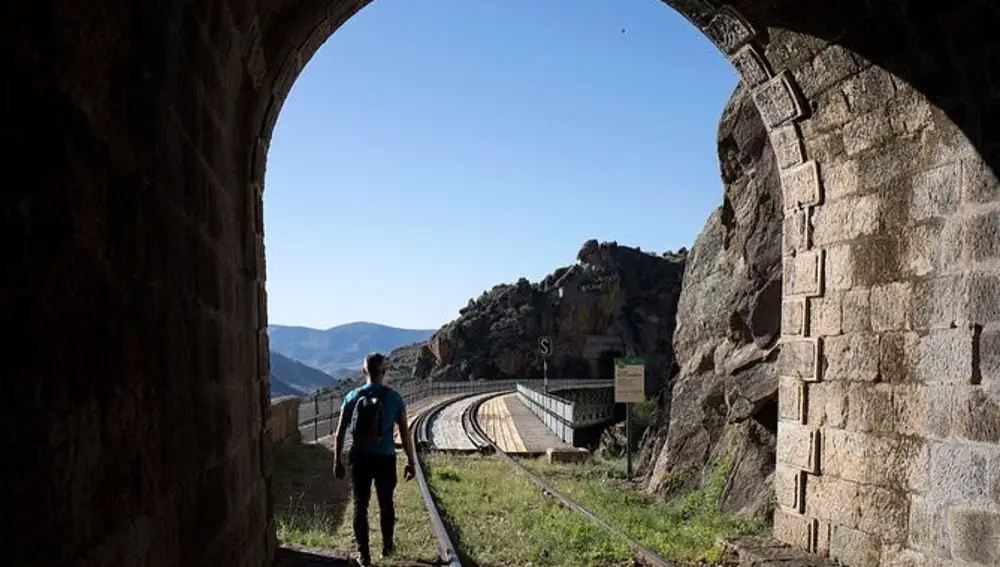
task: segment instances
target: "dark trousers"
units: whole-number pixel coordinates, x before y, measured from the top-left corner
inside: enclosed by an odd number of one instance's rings
[[[359,552],[369,554],[369,530],[368,515],[372,486],[374,485],[380,513],[380,525],[384,547],[391,547],[393,543],[393,534],[395,519],[393,493],[397,483],[396,461],[394,455],[386,455],[359,453],[351,452],[350,457],[351,469],[350,473],[354,503],[353,516],[353,528]]]

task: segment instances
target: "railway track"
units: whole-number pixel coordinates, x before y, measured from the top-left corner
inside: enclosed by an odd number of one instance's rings
[[[427,447],[429,443],[429,428],[434,416],[448,405],[468,396],[459,396],[438,402],[423,410],[410,421],[410,433],[416,455],[414,466],[416,479],[429,516],[431,526],[437,540],[442,565],[449,567],[463,567],[456,548],[451,539],[429,487],[425,474],[421,454]]]
[[[480,425],[476,416],[481,406],[491,398],[509,392],[503,392],[477,400],[467,408],[461,418],[467,434],[481,452],[495,454],[505,461],[519,473],[537,486],[546,494],[560,501],[568,507],[576,511],[598,526],[627,541],[639,560],[648,566],[661,567],[681,567],[677,564],[669,561],[612,525],[601,519],[581,504],[566,495],[525,467],[513,457],[505,452],[488,436]]]

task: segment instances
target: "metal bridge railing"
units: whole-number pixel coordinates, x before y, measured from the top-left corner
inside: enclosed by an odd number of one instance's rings
[[[564,441],[570,444],[574,444],[574,433],[577,429],[607,422],[615,416],[615,408],[613,394],[599,397],[597,402],[592,404],[577,403],[552,393],[551,383],[547,394],[531,384],[520,382],[517,387],[517,395],[520,401],[551,430]],[[592,381],[582,387],[609,388],[613,387],[613,381]],[[579,385],[571,389],[580,389]]]

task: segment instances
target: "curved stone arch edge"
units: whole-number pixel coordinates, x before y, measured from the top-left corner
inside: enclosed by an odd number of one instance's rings
[[[819,380],[819,340],[809,337],[807,310],[808,298],[823,296],[824,251],[811,249],[811,220],[815,208],[823,203],[818,163],[807,159],[799,122],[809,117],[809,107],[790,70],[772,70],[757,29],[730,5],[712,6],[705,0],[661,0],[679,13],[702,32],[726,57],[741,77],[744,88],[748,89],[768,132],[780,174],[784,216],[782,235],[783,276],[782,341],[796,351],[809,351],[795,358],[809,360],[804,369],[781,369],[784,379],[793,379],[797,384],[796,390],[803,390],[808,382]],[[360,0],[348,9],[331,2],[300,45],[290,50],[275,75],[253,144],[250,167],[250,179],[257,208],[262,203],[265,166],[271,136],[285,98],[307,62],[336,29],[372,0]],[[247,71],[257,89],[265,88],[265,62],[260,39],[259,23],[255,22],[251,27],[249,47],[246,54]],[[264,275],[262,211],[255,211],[258,269],[257,280],[263,288]],[[260,312],[259,348],[267,353],[266,316]],[[809,472],[812,467],[802,466],[803,472]],[[263,298],[258,308],[264,309]]]
[[[791,73],[787,71],[774,72],[757,40],[759,35],[753,25],[730,5],[713,6],[706,0],[659,0],[681,15],[704,34],[730,62],[740,76],[744,85],[748,89],[769,132],[781,171],[806,163],[801,137],[795,123],[807,117],[809,110]],[[250,168],[250,181],[255,190],[262,194],[267,155],[274,127],[288,92],[306,64],[325,41],[343,24],[373,0],[359,0],[346,9],[339,3],[331,3],[300,45],[292,49],[281,64],[268,94],[259,129],[253,141]],[[266,62],[262,48],[260,23],[253,19],[247,37],[246,63],[248,73],[257,89],[264,88]],[[785,210],[789,209],[790,200],[786,195]],[[810,205],[800,201],[798,207]],[[815,169],[815,165],[808,165],[807,169]],[[781,181],[785,187],[785,174]]]

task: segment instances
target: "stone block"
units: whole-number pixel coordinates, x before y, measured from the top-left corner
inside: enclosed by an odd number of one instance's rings
[[[849,106],[857,113],[865,113],[885,107],[888,101],[896,96],[896,90],[890,73],[878,66],[872,66],[847,79],[841,84]]]
[[[991,477],[989,483],[989,496],[992,500],[994,507],[1000,508],[1000,453],[991,459],[988,469],[990,471]]]
[[[786,257],[794,256],[795,254],[809,249],[811,245],[811,228],[812,226],[810,218],[812,209],[806,209],[806,210],[786,212],[782,221],[782,254]]]
[[[883,545],[881,556],[881,567],[944,567],[926,557],[918,551],[903,548],[899,544]]]
[[[811,238],[813,246],[820,247],[826,247],[833,244],[853,239],[852,224],[852,216],[856,207],[858,197],[846,197],[836,201],[829,201],[821,207],[817,207],[814,217],[815,224],[812,228]]]
[[[949,545],[944,513],[945,509],[944,503],[930,500],[918,495],[910,495],[908,542],[909,546],[932,558],[945,558],[950,557]]]
[[[809,525],[812,523],[810,519],[791,510],[781,507],[775,510],[773,522],[773,533],[775,538],[783,542],[801,549],[807,549],[809,544]]]
[[[824,276],[825,290],[830,291],[840,291],[852,289],[854,282],[854,252],[850,244],[832,246],[825,249]]]
[[[843,526],[834,526],[830,544],[830,557],[844,564],[854,567],[879,567],[881,543],[880,539],[876,536]]]
[[[549,463],[564,463],[583,462],[590,458],[590,454],[588,450],[579,448],[555,448],[551,447],[546,449],[546,461]]]
[[[823,430],[823,446],[820,455],[820,469],[824,476],[831,476],[868,486],[877,486],[893,491],[907,492],[925,484],[925,466],[929,457],[927,446],[922,440],[910,438],[880,436],[874,434],[828,428]]]
[[[796,467],[807,472],[818,473],[819,432],[806,426],[783,421],[779,421],[778,426],[776,457],[777,461]]]
[[[796,336],[804,336],[808,333],[806,325],[807,319],[807,303],[805,298],[791,298],[783,301],[782,306],[782,320],[781,329],[783,335]]]
[[[901,258],[900,248],[903,237],[898,234],[887,236],[870,237],[852,245],[853,266],[853,282],[859,286],[870,286],[898,281],[901,271],[899,265]]]
[[[870,148],[879,146],[894,134],[887,111],[880,109],[857,116],[843,127],[844,146],[847,156],[853,156]]]
[[[1000,327],[992,327],[984,330],[980,336],[979,341],[979,374],[982,384],[991,386],[1000,385]]]
[[[785,296],[803,295],[808,296],[815,296],[823,294],[823,250],[809,250],[791,258],[786,258],[783,264],[784,272],[783,286]]]
[[[888,384],[877,384],[861,382],[854,382],[848,384],[848,400],[849,412],[847,429],[853,431],[884,434],[893,432],[896,424],[893,412],[893,387]]]
[[[783,192],[784,210],[789,211],[806,207],[818,205],[822,202],[822,188],[820,182],[819,167],[816,161],[810,161],[790,167],[780,172]]]
[[[823,359],[821,380],[830,381],[841,380],[850,381],[874,381],[878,379],[879,349],[879,342],[878,335],[863,333],[854,333],[824,338],[822,352]]]
[[[969,299],[968,295],[969,285],[969,280],[962,276],[948,276],[917,281],[913,283],[912,302],[910,309],[912,327],[917,330],[944,329],[953,328],[958,323],[969,320]]]
[[[847,333],[867,332],[871,330],[870,307],[870,288],[856,288],[844,293],[842,299],[842,310],[841,322],[842,332]]]
[[[909,498],[903,493],[858,483],[827,475],[806,475],[805,497],[806,501],[806,515],[826,520],[839,527],[853,528],[871,534],[879,533],[885,540],[901,542],[905,539],[909,514]]]
[[[808,312],[809,318],[808,331],[810,335],[819,336],[830,336],[839,335],[842,330],[841,320],[843,292],[831,292],[824,296],[808,299]]]
[[[806,381],[814,381],[818,379],[819,373],[819,359],[821,347],[818,339],[793,338],[785,337],[782,341],[779,356],[778,375],[792,377]]]
[[[905,271],[900,275],[907,276],[925,276],[935,271],[939,267],[940,250],[943,227],[942,223],[929,222],[908,228],[907,238],[903,239],[901,250],[901,268]]]
[[[962,186],[964,190],[963,201],[979,204],[992,202],[1000,200],[1000,179],[989,164],[978,154],[961,161],[962,173]]]
[[[741,46],[729,60],[740,75],[743,83],[746,88],[752,89],[767,81],[772,75],[768,62],[755,46],[751,44]],[[775,153],[779,161],[779,167],[783,167],[781,163],[782,156],[778,154],[778,148],[775,146]]]
[[[810,152],[810,157],[819,161],[823,165],[820,169],[821,179],[825,198],[829,201],[834,201],[857,193],[861,188],[858,164],[855,160],[843,160],[842,153],[842,141],[835,159],[832,155],[829,160],[822,160],[818,152]]]
[[[955,409],[958,399],[958,394],[954,385],[924,385],[920,391],[923,397],[923,403],[925,414],[925,419],[919,426],[920,435],[929,440],[936,439],[945,439],[951,435],[954,427]]]
[[[848,77],[856,73],[859,68],[857,61],[849,50],[837,44],[831,44],[815,55],[809,63],[803,66],[797,76],[804,94],[810,98],[836,85]]]
[[[831,539],[832,539],[833,523],[820,519],[813,519],[810,528],[810,547],[809,551],[822,557],[826,557],[829,555]]]
[[[966,243],[971,260],[978,262],[992,260],[1000,257],[1000,211],[991,211],[969,218],[966,234]],[[996,296],[999,301],[1000,296]]]
[[[780,169],[787,169],[805,162],[805,155],[803,146],[797,126],[793,123],[773,129],[769,134],[773,151]]]
[[[786,71],[777,75],[754,90],[753,97],[765,125],[770,129],[780,126],[802,117],[805,113],[805,108],[794,85],[794,80],[791,74]]]
[[[931,502],[948,503],[960,503],[979,506],[991,506],[990,484],[993,479],[989,466],[1000,453],[1000,449],[952,440],[931,444],[930,449],[928,489],[926,496]]]
[[[957,560],[983,565],[995,563],[1000,556],[1000,513],[974,509],[953,507],[949,509],[947,514],[948,532],[952,554]]]
[[[755,33],[749,23],[733,10],[725,7],[717,11],[703,31],[716,46],[724,53],[728,55],[733,53],[739,48],[748,42],[754,37]]]
[[[1000,322],[1000,276],[985,274],[973,274],[968,277],[969,309],[969,320],[979,324],[983,324]]]
[[[968,267],[969,249],[966,241],[967,223],[961,216],[957,215],[946,219],[942,225],[940,238],[938,245],[938,255],[937,272],[942,275],[951,274],[960,274],[966,272]]]
[[[974,377],[974,362],[976,342],[974,329],[966,328],[935,330],[920,338],[916,359],[916,378],[925,383],[939,383],[972,384]]]
[[[858,163],[859,176],[862,189],[871,189],[880,188],[898,180],[902,182],[907,180],[913,173],[923,167],[926,158],[921,155],[924,150],[923,138],[919,136],[898,136],[885,143],[878,151],[864,152],[855,158]]]
[[[933,126],[933,113],[931,103],[922,93],[908,85],[897,91],[897,95],[889,106],[893,111],[890,115],[891,124],[894,131],[899,135],[912,135]]]
[[[956,397],[953,409],[953,419],[954,433],[963,439],[979,442],[996,444],[1000,442],[1000,385],[991,384],[960,387],[955,392]]]
[[[870,301],[871,319],[871,327],[875,332],[907,330],[909,317],[908,310],[911,303],[912,287],[909,282],[896,282],[890,284],[875,286],[871,289]]]
[[[897,383],[916,380],[915,361],[920,338],[918,334],[913,332],[884,332],[879,335],[879,364],[878,371],[880,380],[884,382]]]
[[[858,197],[851,215],[851,228],[850,233],[853,238],[876,234],[883,228],[882,221],[883,204],[881,195],[875,194],[870,194]]]
[[[808,385],[808,389],[804,390],[806,404],[805,415],[805,422],[812,427],[821,427],[842,428],[846,426],[849,412],[848,397],[848,382],[821,382]]]
[[[803,513],[804,501],[802,491],[805,485],[802,477],[806,473],[795,467],[779,463],[776,464],[774,481],[775,495],[778,504],[783,507],[793,510],[799,513]]]
[[[961,192],[962,171],[960,162],[956,161],[942,165],[930,170],[914,175],[911,181],[912,198],[910,212],[911,217],[918,222],[937,216],[949,216],[955,212],[960,204]]]
[[[792,377],[780,376],[778,380],[779,387],[778,392],[778,407],[780,419],[797,423],[803,423],[805,398],[803,381]]]

